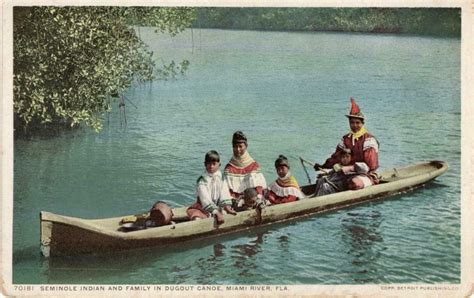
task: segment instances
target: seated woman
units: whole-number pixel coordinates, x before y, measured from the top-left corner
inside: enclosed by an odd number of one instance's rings
[[[259,164],[251,157],[247,151],[247,137],[240,131],[238,131],[233,134],[232,142],[233,150],[233,156],[225,168],[224,174],[233,202],[233,206],[236,207],[243,196],[245,190],[250,188],[256,190],[259,201],[263,199],[263,190],[267,187],[265,178],[261,172]]]
[[[278,204],[292,202],[305,197],[301,191],[299,186],[295,178],[291,174],[289,170],[290,166],[289,165],[288,160],[284,155],[280,155],[275,162],[275,166],[278,176],[277,180],[269,186],[269,191],[267,197],[268,201],[272,204]]]
[[[334,164],[333,168],[327,172],[318,176],[318,179],[316,183],[316,190],[315,192],[316,196],[320,196],[346,190],[348,189],[348,182],[355,176],[361,176],[366,175],[369,171],[369,167],[363,162],[357,162],[351,165],[352,156],[351,153],[351,149],[345,148],[341,150],[339,163]]]

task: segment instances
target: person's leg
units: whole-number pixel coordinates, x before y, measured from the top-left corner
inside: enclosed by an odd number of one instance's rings
[[[202,209],[201,205],[199,202],[195,202],[195,203],[188,208],[187,208],[186,212],[189,218],[189,219],[193,220],[198,218],[203,219],[208,218],[208,214],[203,210]]]
[[[348,189],[351,190],[355,190],[362,189],[369,186],[373,185],[373,183],[369,177],[360,175],[358,176],[356,176],[349,179],[348,184]]]
[[[329,194],[336,192],[336,191],[332,185],[331,185],[326,181],[322,178],[319,178],[316,187],[316,196],[321,196]]]
[[[208,217],[205,213],[200,210],[196,209],[187,209],[186,212],[189,218],[189,219],[193,220],[198,218],[203,219],[209,218]]]

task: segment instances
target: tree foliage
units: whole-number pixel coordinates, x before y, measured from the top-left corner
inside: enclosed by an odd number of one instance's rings
[[[60,124],[74,126],[84,123],[97,130],[101,129],[101,119],[104,113],[110,109],[110,96],[124,91],[136,80],[141,81],[150,80],[159,75],[166,75],[171,68],[175,73],[184,70],[189,63],[185,60],[180,64],[173,62],[160,69],[155,65],[153,54],[140,39],[131,25],[143,25],[155,27],[158,33],[177,34],[190,25],[194,17],[194,10],[189,8],[127,7],[59,7],[43,6],[41,7],[14,7],[14,108],[16,128],[42,126],[49,124]]]
[[[263,30],[287,30],[365,32],[390,33],[403,33],[444,36],[459,36],[461,28],[460,17],[460,9],[452,8],[199,8],[198,17],[194,23],[193,27]]]

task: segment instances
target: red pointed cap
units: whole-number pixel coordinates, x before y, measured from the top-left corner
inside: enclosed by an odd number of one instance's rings
[[[351,118],[356,118],[363,119],[365,118],[362,112],[361,112],[359,107],[356,103],[353,97],[350,97],[351,103],[351,108],[349,114],[345,116]]]

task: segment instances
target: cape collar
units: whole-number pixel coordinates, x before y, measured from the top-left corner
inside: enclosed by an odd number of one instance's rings
[[[366,128],[363,126],[359,131],[355,133],[351,131],[350,130],[349,136],[352,138],[353,142],[357,140],[361,137],[368,132]]]
[[[238,168],[243,168],[249,165],[254,161],[253,159],[248,152],[247,150],[242,156],[238,157],[234,155],[232,157],[229,163]]]

